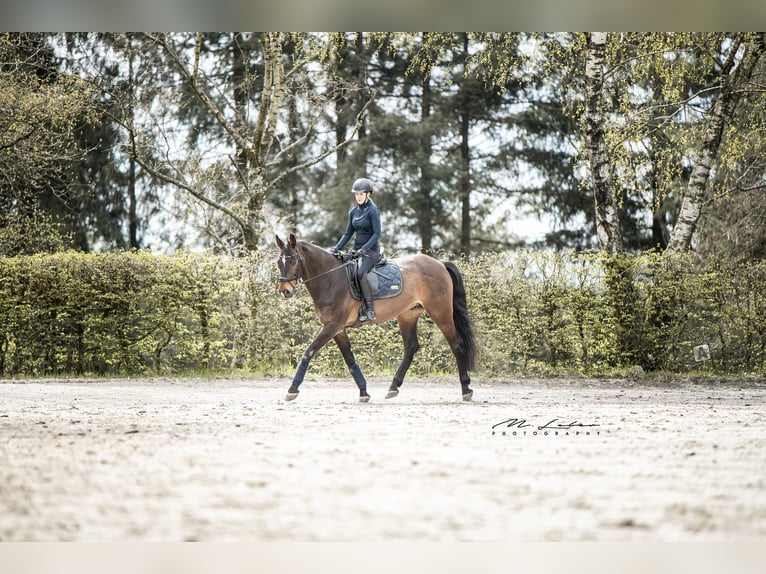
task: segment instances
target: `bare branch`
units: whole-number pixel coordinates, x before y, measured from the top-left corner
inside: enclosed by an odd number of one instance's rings
[[[320,118],[314,117],[306,129],[301,137],[288,145],[280,149],[278,153],[274,157],[267,165],[266,167],[277,165],[283,156],[301,145],[307,142],[309,137],[312,133]]]
[[[20,143],[25,140],[31,138],[38,130],[40,124],[34,124],[31,128],[27,133],[23,134],[17,138],[13,141],[7,144],[3,144],[0,148],[1,149],[13,148]]]
[[[234,167],[237,173],[240,182],[248,193],[250,193],[249,183],[245,173],[242,171],[240,162],[233,156],[229,153],[228,157],[231,163]]]
[[[196,85],[197,81],[202,40],[202,34],[198,33],[196,37],[194,57],[194,65],[191,79],[192,83]]]
[[[738,34],[726,60],[722,65],[722,75],[725,77],[729,75],[731,71],[735,61],[736,55],[739,49],[742,44],[743,40],[742,34]]]
[[[365,113],[374,100],[381,88],[377,88],[359,112],[356,117],[354,128],[349,136],[341,143],[327,150],[318,156],[286,170],[267,184],[265,189],[270,189],[274,187],[291,174],[297,171],[306,169],[322,161],[348,145],[353,141],[363,124]]]
[[[158,35],[146,34],[149,38],[161,45],[168,55],[175,63],[183,75],[189,82],[195,93],[224,129],[232,138],[237,146],[242,149],[250,149],[248,143],[239,132],[234,125],[229,122],[221,110],[210,97],[201,87],[194,76],[187,68],[180,56],[167,41],[167,37],[163,34]]]
[[[175,170],[179,177],[175,177],[163,170],[141,154],[139,150],[139,146],[136,140],[136,134],[134,124],[123,123],[122,125],[127,129],[130,145],[130,153],[137,163],[150,175],[163,182],[177,187],[187,192],[200,201],[232,218],[240,228],[246,229],[246,222],[236,212],[224,205],[209,198],[203,191],[198,189],[184,180],[179,169],[174,166],[168,159],[167,164]]]
[[[134,158],[149,174],[163,182],[173,185],[187,192],[200,201],[232,218],[244,230],[247,226],[246,222],[234,211],[226,206],[211,199],[202,191],[183,180],[169,174],[156,167],[145,158],[134,152]]]

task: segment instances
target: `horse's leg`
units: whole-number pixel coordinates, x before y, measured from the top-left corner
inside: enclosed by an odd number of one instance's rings
[[[287,393],[285,401],[291,401],[297,398],[299,392],[298,388],[303,381],[309,362],[315,353],[319,350],[332,338],[336,335],[341,327],[336,323],[327,323],[322,328],[303,354],[300,362]]]
[[[462,397],[464,401],[470,401],[472,398],[473,391],[469,386],[471,381],[466,364],[466,358],[464,354],[453,318],[451,311],[447,305],[430,309],[426,309],[431,318],[443,334],[449,345],[456,359],[462,392]]]
[[[334,337],[334,339],[340,350],[344,360],[352,376],[360,391],[359,398],[359,402],[366,403],[370,400],[370,396],[367,392],[366,388],[367,382],[360,368],[356,362],[350,344],[347,333],[344,329]]]
[[[404,355],[401,363],[394,377],[387,394],[386,399],[398,396],[399,388],[402,384],[405,376],[416,353],[420,349],[417,333],[417,322],[420,315],[423,311],[422,307],[416,310],[412,310],[400,315],[397,319],[404,346]]]

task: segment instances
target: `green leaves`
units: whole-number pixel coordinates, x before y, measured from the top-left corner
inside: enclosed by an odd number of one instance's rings
[[[270,254],[232,259],[201,253],[160,256],[144,252],[94,254],[68,253],[0,258],[0,376],[79,375],[122,375],[228,371],[289,374],[320,327],[306,289],[299,289],[289,301],[276,294],[277,269]],[[469,310],[480,343],[480,374],[492,376],[620,373],[638,364],[648,371],[686,372],[696,368],[691,348],[702,343],[710,345],[713,360],[704,367],[727,373],[764,373],[766,361],[766,263],[716,259],[704,264],[689,256],[670,258],[657,254],[611,258],[599,253],[518,252],[485,256],[458,263],[466,283]],[[394,373],[404,352],[395,320],[383,324],[352,330],[348,333],[358,361],[368,375]],[[435,324],[424,313],[417,327],[421,347],[411,367],[412,376],[455,372],[454,358]],[[310,374],[344,377],[348,374],[340,354],[332,343],[314,357]]]
[[[690,256],[668,258],[656,253],[611,257],[597,253],[519,253],[485,256],[463,265],[470,305],[480,342],[482,371],[493,374],[551,374],[572,373],[595,374],[619,372],[637,364],[649,371],[685,372],[695,367],[691,347],[706,342],[713,350],[713,368],[723,372],[764,372],[766,361],[766,265],[762,261],[741,263],[722,258],[703,263]]]
[[[195,369],[227,364],[230,344],[222,329],[227,311],[224,300],[227,290],[220,285],[230,278],[218,270],[218,259],[182,254],[171,257],[154,256],[144,252],[94,255],[69,252],[57,254],[0,259],[0,340],[4,341],[0,358],[0,374],[127,374]]]

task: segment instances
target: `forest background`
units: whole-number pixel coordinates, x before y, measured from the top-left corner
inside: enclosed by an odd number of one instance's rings
[[[489,374],[584,372],[593,374],[631,369],[682,371],[707,370],[763,374],[766,357],[765,127],[764,33],[212,33],[208,34],[4,33],[0,43],[0,375],[290,370],[317,327],[307,296],[286,304],[276,299],[273,235],[289,231],[328,247],[342,233],[350,203],[350,183],[362,174],[373,179],[384,220],[383,243],[389,256],[418,250],[460,260],[482,349],[482,370]],[[396,367],[400,353],[393,323],[353,332],[352,341],[369,349],[369,370],[384,372]],[[414,369],[424,372],[452,370],[449,355],[426,320],[420,338],[427,342]],[[314,362],[327,372],[342,372],[340,357],[328,349]],[[692,347],[708,344],[711,360],[697,364]]]

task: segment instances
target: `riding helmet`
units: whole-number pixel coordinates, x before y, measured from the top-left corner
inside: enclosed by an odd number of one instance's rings
[[[372,183],[369,179],[365,178],[360,178],[355,180],[352,186],[352,192],[356,193],[361,192],[371,193],[373,190]]]

